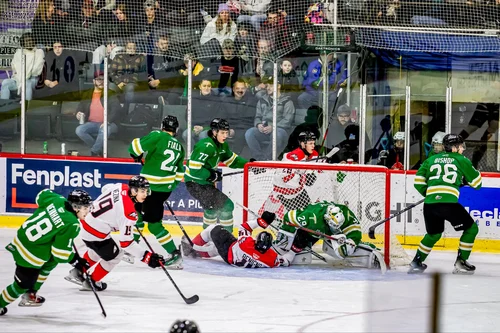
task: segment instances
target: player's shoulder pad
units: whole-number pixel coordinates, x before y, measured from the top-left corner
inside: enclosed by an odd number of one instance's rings
[[[124,216],[128,219],[134,221],[138,220],[138,215],[135,209],[135,206],[133,201],[128,194],[129,188],[130,187],[126,184],[122,184],[121,191],[120,193],[122,197],[123,206],[124,212]]]

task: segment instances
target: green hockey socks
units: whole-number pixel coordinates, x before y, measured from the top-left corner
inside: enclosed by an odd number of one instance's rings
[[[417,251],[416,256],[420,256],[421,261],[423,262],[427,257],[430,253],[434,245],[438,242],[441,237],[441,233],[437,234],[426,234],[420,243]]]
[[[151,233],[155,236],[159,244],[164,248],[166,252],[170,254],[176,250],[176,247],[171,235],[168,230],[166,230],[161,221],[153,223],[148,223],[148,228]]]
[[[234,203],[229,199],[227,199],[224,204],[222,208],[218,210],[212,209],[205,209],[203,219],[203,229],[206,229],[208,226],[216,224],[218,219],[221,226],[228,231],[232,233],[234,221],[233,217]]]
[[[6,307],[9,304],[13,302],[27,291],[27,289],[22,289],[19,285],[15,280],[11,285],[7,286],[0,294],[0,308]]]
[[[467,260],[469,257],[471,253],[474,242],[479,230],[477,225],[475,222],[471,227],[466,230],[464,230],[462,236],[460,237],[459,248],[459,255],[462,259]]]

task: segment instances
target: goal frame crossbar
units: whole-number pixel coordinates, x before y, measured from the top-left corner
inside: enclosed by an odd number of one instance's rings
[[[385,218],[386,217],[390,216],[391,181],[391,174],[388,168],[380,166],[370,166],[354,164],[338,164],[316,163],[303,163],[297,162],[293,163],[283,162],[268,162],[261,161],[257,162],[252,162],[245,164],[243,178],[243,204],[245,207],[249,207],[249,186],[251,168],[269,168],[277,170],[280,169],[290,169],[326,171],[359,172],[371,172],[381,174],[383,174],[385,178],[385,186],[384,193],[385,197],[383,210]],[[390,254],[391,234],[390,223],[386,223],[384,226],[383,242],[384,250],[384,258],[387,266],[389,267],[390,263]],[[248,212],[244,210],[243,213],[243,222],[248,221]],[[358,217],[362,223],[362,218]]]

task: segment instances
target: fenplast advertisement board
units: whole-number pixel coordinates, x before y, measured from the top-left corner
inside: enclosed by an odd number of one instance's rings
[[[64,196],[68,195],[72,189],[82,189],[86,191],[95,199],[100,195],[103,186],[110,183],[127,183],[129,178],[140,173],[141,166],[137,163],[125,162],[109,162],[57,159],[19,158],[5,158],[3,164],[5,179],[4,191],[5,200],[3,212],[8,213],[32,213],[36,207],[35,200],[37,194],[42,190],[48,188]],[[203,211],[198,201],[191,197],[187,191],[184,183],[180,183],[170,197],[168,201],[178,217],[185,221],[202,222]],[[171,213],[166,213],[166,220]]]

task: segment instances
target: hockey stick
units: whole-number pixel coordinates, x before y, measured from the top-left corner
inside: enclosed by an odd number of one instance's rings
[[[425,198],[422,199],[416,203],[409,206],[402,210],[401,210],[385,219],[373,225],[369,228],[368,234],[371,239],[375,239],[375,229],[379,226],[385,223],[409,210],[410,210],[424,202]]]
[[[168,272],[164,265],[162,261],[159,261],[160,265],[167,276],[174,286],[177,291],[183,299],[187,304],[192,304],[196,303],[199,299],[199,295],[193,295],[192,297],[186,298],[180,290],[179,288],[173,279]],[[152,253],[155,253],[149,242],[147,240],[139,228],[136,227],[137,230],[139,234],[144,241],[147,246]]]
[[[247,211],[249,213],[253,215],[258,218],[260,217],[259,215],[243,205],[235,201],[233,201],[236,205]],[[310,251],[312,255],[313,255],[317,258],[325,262],[327,262],[327,260],[322,256],[317,253],[311,249],[309,248],[308,250]],[[271,224],[268,225],[276,231],[279,231],[279,229],[275,226]]]
[[[333,147],[325,156],[320,156],[313,158],[309,160],[301,161],[297,161],[301,163],[306,163],[323,159],[328,159],[338,152],[341,149],[337,147]],[[223,174],[222,177],[230,176],[244,173],[244,170],[240,170],[242,171],[238,171],[230,173]]]
[[[286,222],[287,225],[303,230],[311,234],[316,235],[323,238],[336,241],[337,242],[341,245],[345,243],[345,237],[340,237],[333,235],[328,235],[302,226],[291,222]]]
[[[339,88],[339,90],[337,93],[337,97],[334,104],[332,111],[332,114],[330,115],[328,125],[324,135],[323,138],[320,148],[319,153],[321,154],[323,150],[327,135],[328,134],[330,125],[334,118],[336,107],[338,103],[339,98],[342,92],[343,92],[343,88]]]
[[[165,202],[171,214],[174,218],[179,226],[184,235],[187,239],[192,247],[194,244],[183,227],[179,220],[175,214],[173,210],[167,201]]]
[[[107,315],[102,303],[97,293],[94,285],[92,281],[91,280],[90,275],[85,271],[83,271],[83,273],[88,284],[90,285],[93,292],[101,309],[101,314],[105,319],[107,316]],[[73,248],[75,252],[76,255],[81,258],[78,253],[78,251],[74,243],[73,244]]]

